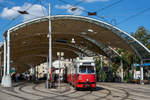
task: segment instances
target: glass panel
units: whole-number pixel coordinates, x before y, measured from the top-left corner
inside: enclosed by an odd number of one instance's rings
[[[79,72],[82,73],[86,73],[86,66],[80,66],[79,68]]]
[[[90,73],[94,73],[94,67],[92,66],[87,66],[87,72]]]
[[[79,73],[94,73],[95,71],[94,70],[94,66],[80,66],[79,69]]]

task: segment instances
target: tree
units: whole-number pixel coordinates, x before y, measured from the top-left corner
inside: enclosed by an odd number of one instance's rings
[[[134,37],[144,45],[148,48],[150,49],[150,34],[148,30],[147,30],[142,26],[140,26],[135,33],[131,33],[132,36]]]
[[[108,65],[103,62],[102,63],[103,67],[101,69],[101,62],[100,58],[97,58],[95,64],[96,62],[96,68],[97,80],[101,81],[105,81],[106,77],[106,73],[104,72],[103,68],[107,66]]]
[[[124,64],[125,77],[126,75],[128,81],[129,78],[127,77],[131,75],[129,75],[129,70],[130,70],[133,63],[140,63],[140,59],[135,55],[131,53],[126,50],[122,49],[120,49],[119,48],[118,53],[121,54]],[[150,49],[150,34],[148,30],[147,30],[142,26],[141,26],[136,30],[137,31],[130,34],[134,37],[144,45],[148,48]]]

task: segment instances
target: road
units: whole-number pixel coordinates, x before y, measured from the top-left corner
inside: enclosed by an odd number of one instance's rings
[[[71,86],[65,83],[61,84],[61,88],[58,88],[46,89],[44,83],[36,84],[29,82],[23,82],[19,84],[18,84],[11,88],[6,88],[0,87],[0,100],[150,100],[150,85],[140,85],[136,84],[118,83],[104,83],[98,82],[97,84],[97,88],[93,91],[83,90],[77,91]]]

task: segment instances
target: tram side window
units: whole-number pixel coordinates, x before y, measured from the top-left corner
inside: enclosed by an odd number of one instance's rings
[[[86,66],[80,66],[79,68],[79,72],[82,73],[86,73]]]

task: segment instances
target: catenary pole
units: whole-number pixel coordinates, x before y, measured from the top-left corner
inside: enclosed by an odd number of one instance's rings
[[[52,61],[52,33],[51,20],[51,5],[49,3],[49,74],[51,77],[51,73]],[[50,78],[50,77],[49,76],[49,78]],[[50,85],[51,85],[51,84],[50,83]]]
[[[140,71],[140,83],[143,84],[144,84],[143,81],[143,60],[141,60]]]

